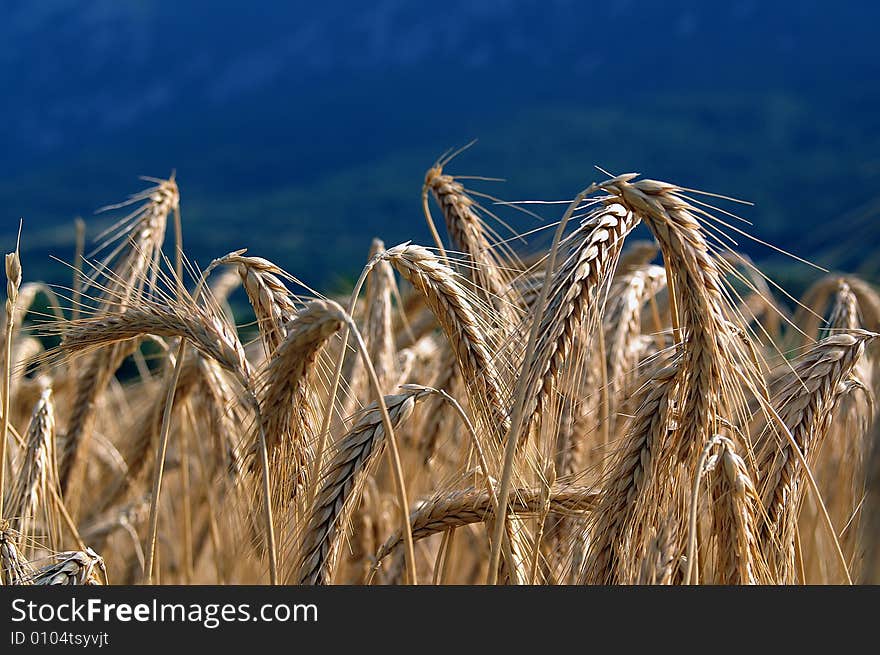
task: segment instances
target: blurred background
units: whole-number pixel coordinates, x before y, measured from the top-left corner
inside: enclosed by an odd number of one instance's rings
[[[829,267],[877,278],[880,199],[880,59],[877,48],[880,3],[812,1],[480,0],[341,2],[172,2],[165,0],[4,0],[0,13],[0,213],[0,245],[11,251],[20,218],[24,219],[22,247],[26,280],[68,281],[69,273],[49,256],[73,260],[73,218],[85,217],[90,241],[109,220],[93,211],[146,187],[138,175],[165,177],[177,171],[188,256],[202,265],[234,248],[246,247],[327,292],[339,288],[360,271],[374,235],[391,245],[406,240],[430,244],[419,200],[424,172],[446,149],[479,140],[446,168],[449,173],[501,177],[505,182],[468,182],[472,187],[506,200],[565,200],[601,175],[594,165],[616,173],[631,172],[753,201],[754,207],[728,207],[754,223],[752,233]],[[795,290],[819,273],[743,241],[741,246]],[[518,231],[535,228],[538,220],[506,211]],[[549,222],[559,217],[560,205],[538,209]]]

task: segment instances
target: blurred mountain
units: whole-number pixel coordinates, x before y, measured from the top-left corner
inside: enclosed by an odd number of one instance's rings
[[[880,62],[874,43],[880,8],[876,3],[611,0],[605,2],[484,0],[342,2],[170,2],[166,0],[6,0],[0,9],[0,87],[9,93],[0,107],[0,238],[9,243],[22,216],[27,265],[52,277],[47,253],[70,260],[71,219],[81,213],[98,230],[93,210],[141,188],[137,175],[166,176],[175,168],[182,190],[188,252],[201,261],[242,245],[291,269],[306,267],[310,281],[323,285],[359,269],[372,238],[428,240],[417,198],[423,172],[442,151],[479,137],[479,143],[450,167],[453,172],[506,177],[507,184],[478,187],[508,199],[569,197],[596,175],[594,163],[618,172],[630,170],[756,201],[747,212],[761,236],[807,248],[821,258],[828,241],[807,236],[875,198],[880,174]],[[833,256],[855,266],[876,222],[864,221],[868,235]]]

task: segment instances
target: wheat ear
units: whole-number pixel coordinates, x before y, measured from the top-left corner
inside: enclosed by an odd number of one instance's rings
[[[679,367],[675,365],[658,371],[643,391],[643,399],[629,427],[626,439],[609,467],[607,477],[601,487],[602,492],[600,504],[593,516],[589,556],[585,562],[581,582],[589,584],[610,584],[619,580],[621,552],[628,540],[635,538],[624,531],[633,530],[633,517],[651,485],[652,477],[656,476],[656,461],[667,436]]]
[[[19,474],[10,490],[9,515],[16,518],[13,526],[26,539],[33,537],[32,522],[36,520],[38,509],[41,505],[47,509],[50,498],[48,488],[57,486],[57,470],[55,454],[55,426],[54,405],[51,389],[46,388],[34,408],[25,438],[26,448],[23,460],[19,467]],[[57,538],[57,526],[52,526],[50,521],[46,520],[45,525],[53,537]],[[48,519],[50,513],[46,510],[43,515]]]
[[[540,323],[539,337],[534,354],[524,365],[529,381],[526,393],[525,420],[520,439],[527,438],[531,428],[537,424],[555,392],[556,382],[565,366],[566,359],[571,353],[576,335],[587,341],[602,316],[604,299],[600,295],[611,278],[625,237],[638,223],[638,219],[622,205],[613,204],[594,211],[579,227],[570,238],[570,252],[559,270],[554,272],[550,285],[550,295],[545,308],[536,320]]]
[[[2,395],[2,427],[0,427],[0,519],[4,516],[3,500],[5,493],[5,478],[7,451],[6,447],[10,421],[9,417],[11,394],[12,336],[13,332],[17,299],[22,280],[22,270],[17,247],[15,252],[7,254],[5,258],[5,272],[7,281],[5,309],[6,315],[6,327],[3,344]]]
[[[430,190],[441,210],[445,219],[447,231],[456,249],[464,254],[467,259],[466,267],[468,276],[472,278],[477,293],[483,297],[489,306],[495,308],[502,327],[512,319],[509,303],[517,301],[511,297],[510,272],[512,268],[487,238],[487,228],[477,211],[478,205],[465,189],[463,185],[452,176],[443,173],[442,165],[438,164],[426,172],[424,187]]]
[[[750,475],[745,461],[737,454],[734,443],[729,439],[721,439],[715,467],[712,474],[713,519],[717,545],[716,581],[720,584],[754,584],[770,582],[759,541],[759,525],[763,510],[760,497]]]
[[[778,382],[779,388],[774,395],[779,417],[795,443],[779,442],[775,430],[768,427],[760,437],[755,449],[758,469],[761,473],[759,484],[767,519],[762,523],[761,542],[770,545],[769,562],[774,568],[778,580],[789,582],[793,580],[793,559],[795,520],[800,503],[799,490],[804,475],[811,475],[809,471],[804,471],[797,453],[810,465],[827,432],[840,385],[845,382],[857,364],[867,343],[877,336],[873,333],[862,331],[852,331],[827,337],[800,358],[791,374]]]
[[[339,440],[335,455],[327,464],[322,474],[320,488],[317,493],[302,535],[300,564],[295,579],[297,584],[330,584],[339,548],[340,534],[360,496],[365,478],[373,468],[385,446],[386,430],[377,405],[373,403],[348,433]],[[397,427],[410,416],[417,401],[429,394],[423,390],[408,390],[400,394],[384,397],[392,427]]]
[[[437,495],[419,504],[410,515],[410,524],[414,540],[418,541],[450,529],[491,520],[495,517],[494,505],[496,501],[487,489],[470,487],[465,489]],[[511,495],[512,499],[508,511],[520,515],[534,515],[542,513],[549,507],[549,511],[568,514],[582,514],[596,509],[600,502],[600,494],[592,487],[568,483],[558,483],[548,490],[543,487],[515,489]],[[377,565],[404,541],[399,530],[387,539],[376,554]]]
[[[101,574],[106,578],[106,569],[104,561],[94,550],[88,548],[84,551],[72,551],[60,553],[54,556],[56,561],[41,568],[34,573],[31,579],[32,585],[102,585]]]
[[[641,585],[668,585],[672,584],[677,563],[675,533],[671,526],[671,522],[668,520],[663,522],[649,543],[648,551],[642,562],[636,584]]]
[[[476,315],[462,288],[456,281],[452,270],[426,249],[416,245],[402,245],[387,250],[383,256],[424,296],[426,302],[440,324],[450,344],[461,372],[468,385],[469,397],[474,407],[481,410],[484,425],[500,438],[509,423],[505,407],[502,386],[486,340]]]
[[[0,518],[0,585],[30,585],[33,574],[33,570],[27,559],[23,556],[17,545],[21,534],[9,527],[8,521]]]
[[[179,204],[179,192],[174,180],[155,180],[158,185],[132,196],[124,203],[104,209],[113,209],[141,202],[140,206],[98,237],[107,239],[103,247],[109,246],[118,238],[124,238],[123,242],[108,254],[98,265],[82,291],[86,292],[101,279],[98,312],[124,313],[129,306],[135,306],[149,288],[153,288],[158,275],[159,261],[168,216]],[[93,354],[78,375],[73,411],[67,423],[64,448],[59,467],[62,491],[68,494],[81,487],[78,483],[85,465],[82,453],[88,448],[89,428],[96,402],[120,364],[134,349],[134,345],[119,343]],[[72,504],[75,510],[77,503],[74,497]],[[114,230],[118,230],[118,236],[113,235]]]

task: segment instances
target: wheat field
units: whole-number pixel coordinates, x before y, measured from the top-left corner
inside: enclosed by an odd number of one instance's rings
[[[107,209],[116,220],[88,253],[80,222],[71,283],[62,287],[24,281],[17,249],[6,256],[7,297],[3,322],[3,434],[0,440],[0,551],[3,584],[538,584],[835,584],[880,582],[880,455],[874,397],[880,387],[880,296],[868,282],[850,275],[823,273],[800,299],[789,295],[734,246],[751,229],[736,218],[736,200],[633,175],[603,176],[558,207],[552,243],[536,249],[503,234],[494,212],[498,203],[446,172],[453,155],[441,158],[426,174],[420,197],[434,243],[364,244],[365,266],[349,294],[329,298],[305,284],[308,271],[291,271],[245,250],[233,250],[199,271],[184,254],[179,190],[175,179],[146,178],[152,186]],[[229,297],[243,291],[252,315],[234,316]],[[651,240],[630,236],[641,225]]]

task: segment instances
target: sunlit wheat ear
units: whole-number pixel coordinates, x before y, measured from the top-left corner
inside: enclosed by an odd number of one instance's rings
[[[685,190],[668,183],[651,180],[635,180],[632,173],[603,182],[598,186],[641,218],[651,230],[659,244],[667,271],[667,284],[671,287],[676,310],[673,314],[674,326],[681,329],[683,359],[680,373],[683,398],[678,435],[681,459],[694,459],[711,434],[717,433],[718,418],[742,417],[745,413],[745,388],[757,391],[762,385],[761,374],[739,335],[733,332],[729,318],[737,316],[736,309],[726,291],[717,256],[713,253],[708,240],[712,233],[708,225],[717,220],[711,213],[696,206],[685,196]],[[746,336],[745,326],[741,324],[740,329]]]
[[[520,439],[524,442],[533,426],[539,422],[556,390],[556,383],[564,368],[572,368],[576,364],[566,361],[571,354],[576,336],[588,347],[591,333],[599,324],[604,308],[604,292],[611,279],[625,237],[638,223],[638,218],[621,205],[611,205],[593,211],[567,240],[568,249],[563,260],[550,281],[550,291],[543,315],[535,318],[541,325],[534,354],[530,361],[524,363],[523,374],[529,378],[523,415],[525,419]]]
[[[636,377],[640,351],[638,344],[642,328],[642,314],[645,304],[665,286],[665,269],[656,265],[636,268],[616,278],[610,289],[603,325],[605,344],[608,390],[608,407],[609,433],[614,434],[618,418],[617,413],[621,403],[631,396]]]
[[[418,541],[449,529],[484,522],[494,518],[494,502],[488,490],[483,487],[470,487],[464,489],[441,493],[419,503],[410,515],[410,523],[414,540]],[[514,489],[511,494],[510,512],[514,514],[534,515],[543,511],[548,498],[550,511],[561,514],[582,515],[595,509],[599,503],[599,494],[594,488],[570,483],[559,483],[550,489],[549,497],[545,499],[546,491],[540,488],[530,488]],[[377,565],[403,543],[403,535],[398,531],[386,539],[376,554]]]
[[[717,455],[717,461],[711,475],[712,511],[716,544],[715,582],[719,584],[766,584],[771,582],[759,540],[759,527],[763,510],[760,497],[754,485],[745,462],[736,452],[733,442],[728,439],[721,439]]]
[[[455,177],[443,173],[443,164],[439,163],[427,171],[422,194],[429,190],[440,207],[445,220],[446,228],[455,250],[465,254],[468,260],[465,273],[473,280],[477,292],[500,314],[499,318],[510,318],[508,303],[515,302],[510,283],[517,261],[516,256],[489,227],[481,214],[487,214]]]
[[[286,505],[299,489],[307,483],[308,441],[316,432],[316,400],[312,392],[312,377],[315,373],[317,357],[332,335],[339,331],[346,319],[344,310],[334,301],[315,300],[310,302],[285,325],[286,336],[278,346],[261,377],[258,394],[260,403],[262,426],[271,463],[276,472],[275,483],[283,486],[275,490],[283,495],[273,494],[277,501]]]
[[[373,365],[383,391],[389,391],[399,375],[396,350],[394,342],[392,326],[392,295],[395,285],[393,269],[387,260],[379,260],[368,276],[366,286],[365,320],[364,339],[367,345],[369,358]],[[382,240],[374,239],[370,252],[371,258],[386,250]]]
[[[102,315],[73,322],[67,326],[64,339],[58,350],[67,355],[90,351],[105,345],[116,343],[149,334],[170,338],[184,337],[202,354],[213,359],[243,382],[250,378],[250,366],[246,360],[242,346],[232,328],[216,317],[196,309],[150,303],[142,303],[139,307],[117,315]]]
[[[0,333],[0,343],[4,378],[8,378],[11,373],[10,367],[11,361],[11,352],[16,325],[16,320],[21,317],[18,307],[22,282],[22,270],[19,256],[17,251],[5,255],[6,298],[2,315],[2,333]],[[4,400],[8,390],[4,382]],[[6,434],[4,429],[4,439]]]
[[[834,293],[833,301],[828,320],[828,329],[830,333],[841,330],[861,329],[862,324],[857,297],[846,280],[842,278],[838,280],[837,287]]]
[[[465,292],[459,284],[452,270],[426,249],[416,245],[402,245],[386,250],[385,257],[395,269],[420,292],[442,328],[450,344],[463,377],[467,382],[469,397],[473,406],[483,413],[483,422],[486,428],[500,440],[509,424],[503,387],[481,324]]]
[[[603,182],[597,186],[611,195],[610,201],[620,203],[642,219],[659,243],[667,274],[673,330],[681,355],[677,384],[678,414],[669,443],[657,456],[658,493],[650,503],[644,503],[631,518],[627,532],[637,535],[630,541],[636,548],[643,549],[651,524],[657,516],[674,516],[683,511],[681,505],[695,502],[676,490],[693,488],[696,472],[694,465],[705,443],[722,429],[722,422],[744,423],[748,412],[747,397],[765,398],[764,383],[759,361],[757,344],[753,342],[745,320],[739,315],[733,292],[722,274],[725,269],[709,239],[724,245],[725,234],[715,225],[727,225],[703,203],[687,198],[685,189],[667,183],[650,180],[635,180],[635,174],[626,174]],[[628,576],[637,564],[630,556],[622,568]],[[686,531],[678,527],[679,553],[683,552]]]
[[[51,532],[52,542],[58,541],[58,529],[52,518],[50,489],[58,489],[57,470],[55,454],[55,427],[54,404],[51,389],[46,388],[34,408],[25,439],[26,448],[23,459],[20,463],[18,473],[9,492],[9,501],[6,505],[6,516],[15,517],[11,525],[22,535],[25,543],[35,537],[35,523],[40,523]]]
[[[856,276],[845,276],[844,280],[856,298],[858,303],[859,327],[875,332],[880,332],[880,295],[874,286]],[[869,385],[875,396],[880,395],[880,345],[875,342],[868,345],[869,364],[863,372],[870,375],[870,379],[864,377],[862,381]]]
[[[19,545],[21,535],[15,530],[10,527],[8,521],[0,519],[0,574],[4,585],[26,585],[31,584],[33,570],[28,561],[21,552]]]
[[[824,276],[811,285],[801,297],[792,319],[793,326],[790,326],[786,333],[785,346],[786,350],[793,350],[821,337],[820,330],[828,325],[824,320],[829,308],[837,302],[837,295],[843,284],[855,298],[860,318],[859,326],[872,331],[880,331],[880,296],[870,283],[855,276],[833,274]]]
[[[633,518],[651,485],[652,477],[656,475],[656,460],[668,436],[672,418],[672,403],[677,390],[676,385],[680,364],[660,370],[641,392],[642,400],[619,449],[614,455],[605,479],[600,486],[601,495],[599,504],[590,518],[591,541],[589,554],[580,581],[587,584],[610,584],[618,581],[620,563],[627,541],[648,537],[648,535],[632,534],[638,526],[633,527]]]
[[[833,335],[824,339],[794,362],[793,372],[778,381],[772,397],[778,412],[808,464],[812,465],[829,429],[829,420],[842,385],[850,377],[867,345],[877,334],[863,331],[851,331]],[[805,474],[791,444],[770,424],[759,437],[755,446],[758,470],[761,474],[758,483],[766,515],[761,527],[761,541],[767,549],[767,558],[779,582],[794,583],[794,546],[796,519],[803,494],[801,489]]]
[[[876,350],[869,345],[853,369],[851,383],[836,404],[826,438],[816,457],[813,472],[821,490],[826,506],[835,525],[848,526],[839,537],[845,554],[850,559],[855,552],[859,524],[864,514],[859,510],[865,491],[865,462],[871,447],[870,430],[875,412],[876,402],[875,394],[877,357]],[[840,278],[831,303],[827,327],[822,333],[830,335],[861,328],[863,324],[858,298],[845,278]],[[815,516],[808,509],[800,514],[799,529],[802,535],[821,534],[815,523]],[[826,575],[809,570],[813,558],[806,556],[808,573],[818,573],[813,579],[824,579]],[[858,566],[858,558],[853,563],[855,573]]]
[[[93,549],[89,548],[84,551],[77,551],[63,552],[53,556],[56,561],[41,568],[34,573],[31,580],[32,585],[103,585],[102,577],[106,579],[106,569],[104,561]]]
[[[271,356],[286,336],[286,324],[296,315],[296,308],[289,292],[282,279],[292,279],[282,269],[266,259],[255,257],[236,256],[228,258],[228,263],[236,266],[244,289],[255,313],[267,356]]]
[[[135,205],[135,208],[98,236],[99,246],[92,256],[109,250],[95,266],[82,293],[88,294],[93,285],[102,289],[99,298],[104,308],[109,310],[121,308],[143,293],[144,289],[155,284],[169,214],[179,206],[179,192],[175,180],[153,180],[157,185],[131,196],[125,202],[105,207],[98,211],[114,210]]]
[[[97,289],[97,312],[123,312],[154,287],[159,273],[160,253],[169,214],[179,206],[179,192],[174,180],[155,180],[158,185],[130,197],[127,201],[104,209],[114,209],[142,203],[97,238],[106,240],[99,246],[99,252],[112,248],[95,267],[82,291],[86,295],[93,287]],[[74,410],[67,422],[64,450],[61,454],[60,471],[62,488],[66,493],[72,476],[77,481],[84,465],[80,455],[82,443],[88,437],[88,429],[97,401],[113,374],[127,355],[133,351],[134,345],[119,343],[105,350],[93,353],[79,372],[73,406]]]
[[[880,332],[880,295],[874,286],[859,277],[853,276],[846,276],[845,280],[857,298],[859,305],[859,309],[862,319],[865,328],[875,332]]]
[[[369,407],[351,430],[339,439],[335,455],[326,465],[321,474],[320,487],[302,530],[299,565],[293,581],[298,584],[327,584],[331,582],[345,526],[360,496],[365,479],[372,471],[386,445],[386,434],[378,406],[374,403]],[[416,402],[427,396],[429,391],[411,389],[400,394],[385,396],[385,402],[394,429],[411,415]]]

